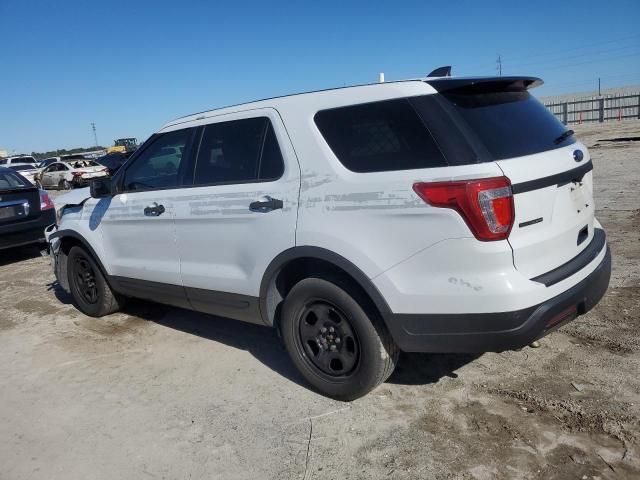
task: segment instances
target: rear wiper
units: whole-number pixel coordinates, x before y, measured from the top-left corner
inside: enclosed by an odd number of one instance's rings
[[[564,132],[560,135],[554,140],[554,144],[558,144],[560,143],[569,137],[573,135],[574,135],[575,132],[571,129]]]

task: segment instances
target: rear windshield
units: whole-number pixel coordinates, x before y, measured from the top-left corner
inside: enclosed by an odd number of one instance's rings
[[[29,164],[37,163],[35,159],[33,157],[29,156],[27,157],[20,157],[14,158],[10,161],[13,163],[31,163]]]
[[[100,166],[100,165],[93,161],[85,160],[69,161],[65,160],[64,163],[68,165],[69,167],[74,168],[80,168],[93,167]]]
[[[451,113],[467,125],[494,160],[498,160],[538,153],[566,146],[576,142],[572,134],[561,140],[561,136],[567,129],[548,109],[527,91],[495,92],[469,92],[445,92],[441,94],[453,108]]]
[[[35,166],[31,165],[11,165],[8,167],[16,171],[30,170],[34,170],[35,168]]]
[[[0,191],[4,190],[8,190],[30,186],[28,182],[18,175],[12,172],[2,171],[0,174]]]

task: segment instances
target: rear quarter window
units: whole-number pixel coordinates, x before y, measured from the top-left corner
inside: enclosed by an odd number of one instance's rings
[[[349,170],[361,173],[417,169],[446,166],[446,161],[429,132],[407,99],[399,99],[344,107],[320,111],[314,117],[315,122],[322,135],[340,162]]]

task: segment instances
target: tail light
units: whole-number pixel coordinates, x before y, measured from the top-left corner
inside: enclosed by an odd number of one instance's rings
[[[484,241],[502,240],[508,238],[514,221],[514,204],[510,181],[506,176],[485,179],[462,181],[423,183],[417,183],[413,185],[414,191],[427,203],[435,207],[454,209],[461,215],[477,239]]]
[[[80,177],[86,172],[79,171],[76,171],[72,172],[72,174],[74,177]]]
[[[40,210],[42,211],[49,210],[54,208],[54,204],[49,196],[46,191],[43,190],[39,190],[40,202]]]

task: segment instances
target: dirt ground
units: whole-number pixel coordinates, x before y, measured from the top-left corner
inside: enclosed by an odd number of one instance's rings
[[[543,340],[541,348],[477,356],[405,354],[391,379],[366,397],[352,403],[340,403],[310,392],[292,367],[276,335],[269,329],[144,302],[133,302],[125,312],[98,321],[84,316],[73,308],[68,297],[56,287],[48,259],[39,257],[36,249],[26,248],[0,252],[0,479],[230,479],[243,478],[286,479],[592,479],[640,478],[640,142],[607,142],[599,140],[640,135],[640,122],[572,127],[593,152],[598,218],[607,230],[615,267],[609,292],[595,310]]]

